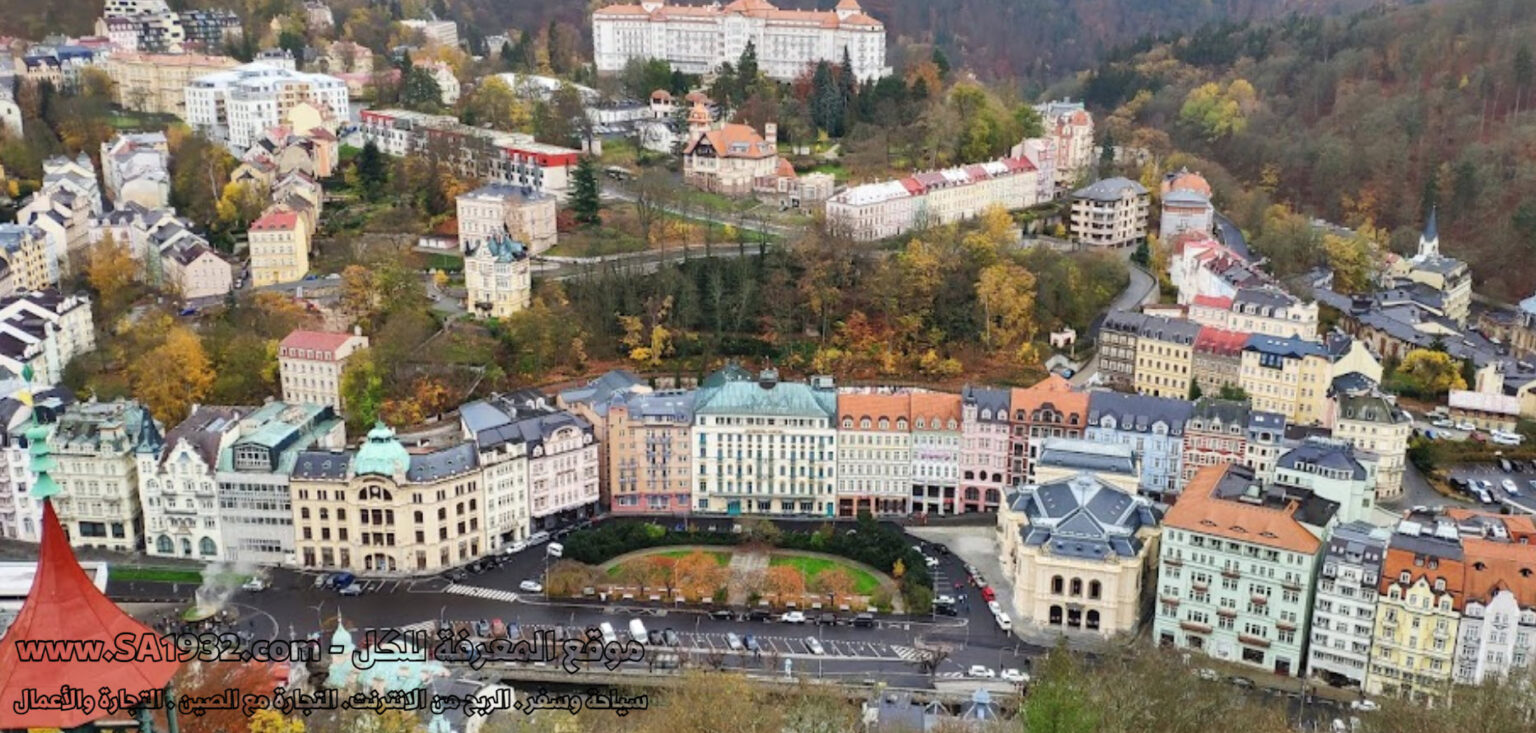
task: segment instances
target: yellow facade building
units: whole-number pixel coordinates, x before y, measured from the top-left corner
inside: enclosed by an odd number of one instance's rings
[[[1405,529],[1401,525],[1390,541],[1378,585],[1378,596],[1366,689],[1369,694],[1401,697],[1428,704],[1444,703],[1452,678],[1465,573],[1460,539],[1441,537],[1432,527]]]
[[[1255,409],[1282,414],[1293,424],[1303,425],[1320,424],[1327,418],[1329,409],[1328,391],[1331,384],[1332,365],[1324,349],[1320,344],[1296,338],[1281,338],[1257,334],[1250,337],[1243,350],[1239,385],[1249,396]]]
[[[253,223],[248,233],[252,287],[258,287],[302,280],[309,271],[309,230],[297,212],[274,207]]]
[[[1134,388],[1141,394],[1179,399],[1188,398],[1193,377],[1193,347],[1202,327],[1193,321],[1155,316],[1146,318],[1140,328],[1136,345]]]

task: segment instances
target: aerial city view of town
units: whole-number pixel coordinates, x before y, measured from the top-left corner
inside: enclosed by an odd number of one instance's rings
[[[0,0],[0,731],[187,733],[1004,733],[1529,733],[1536,730],[1536,48],[1536,1],[1506,0],[57,0]]]

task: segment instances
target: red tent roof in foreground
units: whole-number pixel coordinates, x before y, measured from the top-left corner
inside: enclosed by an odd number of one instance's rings
[[[109,650],[118,634],[154,634],[146,627],[127,615],[94,586],[78,563],[50,502],[45,500],[38,567],[32,587],[17,618],[0,642],[0,729],[71,728],[107,716],[101,712],[87,714],[79,710],[44,710],[18,714],[14,708],[27,688],[57,695],[63,685],[83,689],[85,695],[96,697],[102,687],[139,694],[144,691],[163,688],[181,665],[176,660],[124,662],[23,662],[18,655],[18,641],[101,640]],[[125,710],[113,717],[128,718]]]

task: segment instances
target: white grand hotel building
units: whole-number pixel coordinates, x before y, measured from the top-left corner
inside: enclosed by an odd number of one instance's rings
[[[856,0],[840,0],[833,11],[780,10],[765,0],[733,0],[724,6],[717,2],[706,5],[670,5],[664,0],[643,0],[638,4],[616,4],[596,9],[593,14],[594,56],[599,73],[620,72],[630,59],[664,59],[681,72],[700,74],[712,72],[726,62],[736,64],[749,41],[754,45],[762,73],[773,79],[791,81],[822,59],[840,65],[846,48],[856,76],[862,81],[890,75],[891,69],[886,66],[886,45],[884,25],[865,13]]]

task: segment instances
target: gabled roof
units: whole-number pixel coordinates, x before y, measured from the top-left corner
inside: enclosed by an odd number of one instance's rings
[[[1090,394],[1087,422],[1089,426],[1106,427],[1106,422],[1113,422],[1115,431],[1150,433],[1156,425],[1163,424],[1169,436],[1183,436],[1185,422],[1193,415],[1193,404],[1186,400],[1131,394],[1109,391],[1095,391]]]
[[[1080,473],[1065,479],[1027,487],[1007,497],[1010,508],[1023,514],[1028,522],[1020,528],[1021,538],[1026,546],[1043,546],[1053,554],[1084,559],[1110,560],[1137,557],[1145,546],[1140,531],[1155,528],[1158,520],[1157,514],[1145,499],[1133,496],[1086,473]]]
[[[1299,520],[1305,502],[1321,500],[1311,496],[1299,498],[1278,494],[1261,486],[1249,468],[1232,464],[1203,467],[1186,486],[1179,499],[1163,518],[1165,526],[1237,541],[1253,543],[1308,555],[1315,554],[1322,541]],[[1313,513],[1324,514],[1323,523],[1337,510],[1338,504],[1324,501],[1323,511]],[[1325,511],[1330,503],[1334,511]]]

